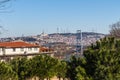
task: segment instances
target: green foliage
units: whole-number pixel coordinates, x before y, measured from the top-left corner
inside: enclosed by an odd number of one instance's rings
[[[36,76],[42,79],[46,78],[50,78],[55,76],[57,73],[57,67],[59,62],[57,61],[59,60],[46,55],[39,55],[41,56],[37,56],[33,58],[31,62],[32,64],[31,65],[33,68],[32,72],[33,74],[31,75]]]
[[[57,77],[60,78],[65,78],[66,76],[67,69],[67,65],[65,61],[59,61],[57,69]]]
[[[0,62],[0,80],[8,80],[12,79],[13,80],[17,80],[17,76],[15,72],[13,70],[11,66],[12,65],[8,65],[10,64],[4,62]]]
[[[101,40],[96,42],[96,44],[92,44],[88,49],[84,51],[84,57],[77,57],[73,56],[69,62],[67,62],[68,69],[67,70],[67,77],[71,79],[69,80],[120,80],[120,51],[119,53],[120,49],[120,40],[118,39],[116,39],[112,37],[113,38],[107,38],[101,39]]]
[[[120,41],[119,39],[109,38],[105,38],[98,41],[95,43],[97,44],[93,44],[84,51],[84,57],[78,57],[72,56],[70,60],[66,62],[65,61],[61,61],[57,59],[46,55],[42,55],[36,56],[31,59],[28,59],[24,57],[22,58],[19,57],[14,59],[10,61],[10,64],[6,62],[0,62],[0,80],[10,80],[8,79],[17,80],[25,80],[29,78],[35,77],[39,77],[40,80],[44,80],[45,78],[49,79],[55,76],[56,76],[60,79],[61,78],[66,78],[66,77],[70,80],[120,80]]]
[[[13,69],[16,73],[18,76],[18,80],[25,80],[28,76],[29,75],[28,71],[29,67],[28,69],[29,66],[27,58],[22,57],[24,58],[16,57],[18,58],[13,58],[15,59],[11,60],[10,64],[11,63]]]
[[[120,49],[120,40],[117,40],[113,38],[106,38],[102,39],[95,44],[88,48],[89,49],[84,52],[86,54],[84,54],[86,61],[86,67],[85,67],[87,74],[91,76],[91,78],[92,76],[94,80],[118,80],[120,79],[119,75],[120,77],[120,51],[119,53]]]
[[[59,60],[46,55],[38,55],[40,56],[36,56],[31,59],[27,59],[26,57],[22,57],[24,58],[20,57],[14,58],[14,59],[10,61],[10,63],[12,66],[12,68],[18,76],[18,79],[21,80],[25,80],[29,78],[36,77],[38,77],[43,80],[43,79],[47,78],[51,78],[55,76],[58,76],[58,73],[60,77],[65,77],[65,74],[67,73],[64,73],[65,72],[67,71],[62,69],[66,69],[66,63],[64,62],[62,62]],[[63,71],[64,72],[62,73],[59,72],[61,72]]]
[[[78,77],[82,76],[84,79],[85,75],[81,75],[83,74],[79,75],[79,71],[81,71],[77,68],[81,67],[82,68],[83,67],[84,69],[86,62],[84,59],[84,58],[79,57],[77,58],[74,56],[73,55],[68,63],[67,61],[67,67],[68,65],[67,70],[67,77],[71,79],[69,80],[77,80],[75,79],[79,80]],[[85,73],[86,75],[85,71],[83,72],[80,73]]]
[[[92,78],[89,78],[86,73],[85,68],[84,68],[80,66],[77,66],[79,67],[75,67],[77,68],[75,69],[77,74],[76,75],[75,80],[92,80]]]

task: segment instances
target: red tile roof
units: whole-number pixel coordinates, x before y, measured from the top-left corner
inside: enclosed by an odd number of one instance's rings
[[[54,50],[46,47],[40,47],[40,52],[45,52],[52,51]]]
[[[38,45],[32,44],[26,42],[20,41],[16,42],[2,42],[0,43],[0,47],[15,48],[28,47],[40,47]]]

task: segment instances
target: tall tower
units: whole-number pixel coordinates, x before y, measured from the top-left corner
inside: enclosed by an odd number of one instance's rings
[[[82,34],[81,30],[77,30],[76,43],[76,50],[77,54],[78,54],[82,55],[83,53],[83,47],[82,38]]]
[[[57,26],[57,34],[59,34],[59,28]]]

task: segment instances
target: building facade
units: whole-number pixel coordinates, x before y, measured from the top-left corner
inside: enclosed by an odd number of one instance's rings
[[[10,55],[26,55],[38,53],[40,52],[39,47],[38,45],[32,44],[26,42],[20,41],[16,41],[18,42],[4,42],[0,43],[0,56],[2,56],[7,55],[5,56]]]

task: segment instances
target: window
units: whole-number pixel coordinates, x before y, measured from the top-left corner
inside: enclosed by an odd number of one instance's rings
[[[17,51],[16,50],[16,48],[13,48],[13,52]]]
[[[32,51],[32,48],[28,48],[28,51]]]
[[[37,51],[39,49],[35,48],[34,47],[34,51]]]
[[[21,48],[21,51],[24,51],[24,48]]]
[[[2,52],[2,48],[0,48],[0,54]]]

